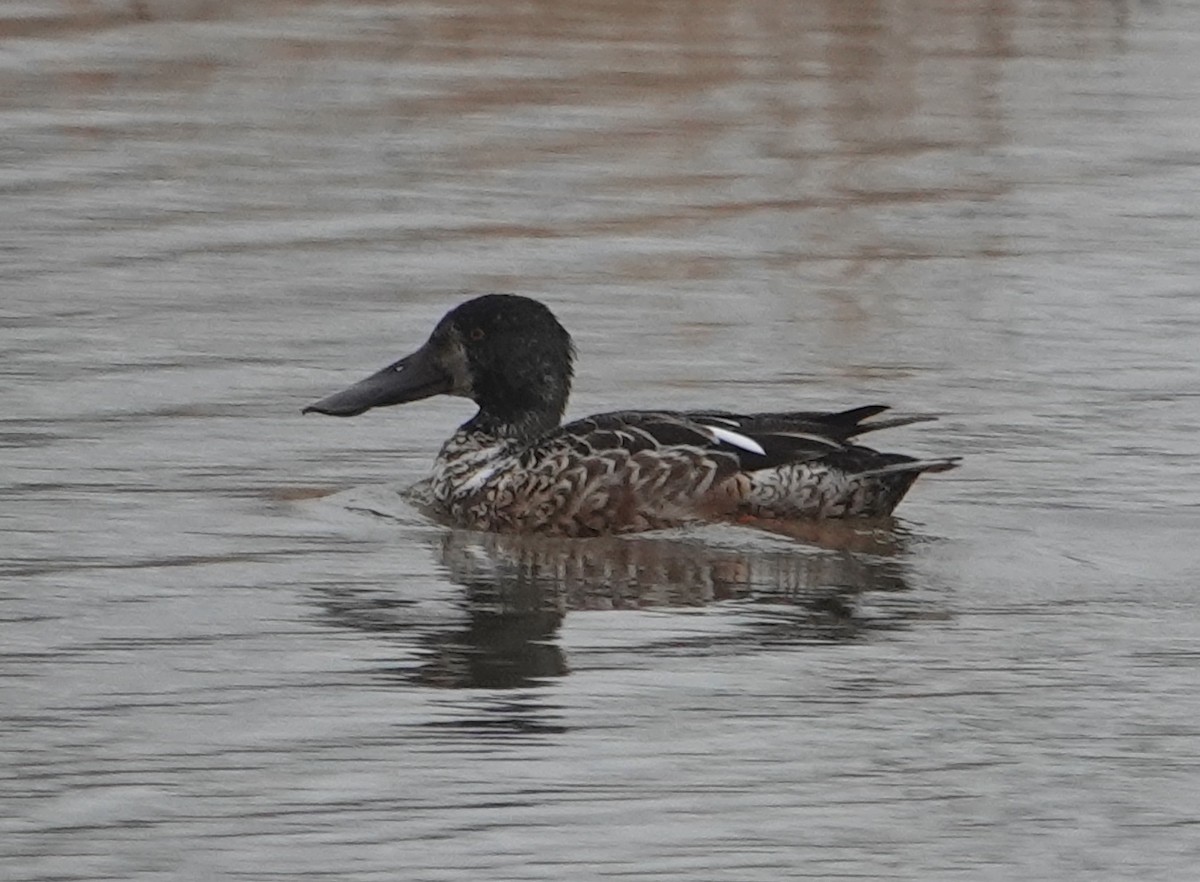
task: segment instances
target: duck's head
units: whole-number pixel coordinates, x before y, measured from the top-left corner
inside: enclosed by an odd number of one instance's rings
[[[302,410],[337,416],[355,416],[373,408],[410,402],[442,393],[471,399],[481,408],[476,420],[485,429],[495,431],[543,432],[558,424],[566,405],[572,379],[574,351],[570,336],[544,304],[518,295],[490,294],[467,301],[451,311],[438,323],[427,342],[418,350],[348,388],[317,401]]]

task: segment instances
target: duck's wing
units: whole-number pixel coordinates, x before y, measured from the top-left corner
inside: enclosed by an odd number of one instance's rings
[[[816,459],[844,450],[846,446],[839,436],[848,437],[841,429],[814,419],[788,419],[785,414],[739,415],[723,412],[623,411],[592,416],[563,425],[537,442],[530,450],[530,455],[540,457],[555,451],[568,450],[577,456],[589,457],[617,453],[655,455],[686,455],[712,460],[720,472],[753,471]]]
[[[505,489],[504,496],[534,502],[524,507],[571,536],[678,525],[692,520],[741,516],[783,518],[888,514],[920,472],[953,468],[953,460],[919,461],[905,455],[881,453],[845,440],[874,427],[865,421],[883,411],[882,406],[839,412],[801,412],[743,415],[725,412],[627,411],[597,415],[565,424],[527,446],[518,454],[520,468],[508,470],[523,484]],[[890,425],[914,421],[903,417]]]
[[[681,412],[678,416],[701,421],[724,421],[737,430],[750,433],[791,432],[805,432],[841,442],[866,433],[916,423],[936,420],[935,416],[923,415],[898,416],[885,419],[871,419],[891,409],[885,405],[869,405],[841,411],[802,411],[759,413],[746,415],[719,411],[697,411]]]

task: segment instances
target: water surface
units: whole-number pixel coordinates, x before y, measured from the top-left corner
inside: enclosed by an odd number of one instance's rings
[[[0,874],[6,879],[346,879],[1191,879],[1200,860],[1200,608],[1194,538],[1200,530],[1197,388],[1200,11],[1187,2],[464,3],[112,2],[62,4],[33,0],[0,10],[0,347],[0,675]],[[404,500],[469,405],[445,398],[343,421],[300,416],[299,407],[413,349],[447,308],[470,294],[498,289],[545,299],[574,333],[581,354],[571,416],[632,405],[772,409],[887,403],[942,419],[876,436],[885,449],[966,457],[962,470],[921,480],[890,526],[795,538],[721,526],[599,541],[501,538],[442,528]]]

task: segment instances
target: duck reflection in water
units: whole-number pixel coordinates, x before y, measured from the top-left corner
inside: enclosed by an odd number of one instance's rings
[[[856,548],[799,548],[790,544],[764,549],[761,536],[749,547],[731,547],[728,527],[717,537],[700,534],[597,538],[582,540],[451,530],[436,537],[433,548],[448,579],[466,590],[432,610],[395,589],[385,603],[378,591],[328,590],[321,606],[343,626],[402,634],[406,645],[420,648],[410,663],[390,666],[380,672],[386,678],[444,688],[519,688],[569,673],[569,663],[556,637],[567,611],[691,607],[721,602],[743,602],[745,614],[725,634],[670,638],[670,652],[725,653],[773,645],[853,640],[867,629],[898,627],[921,613],[910,604],[896,604],[896,613],[864,620],[855,610],[862,592],[894,594],[907,590],[902,550],[912,536],[896,526],[846,530],[840,541]],[[653,641],[637,651],[654,653]]]

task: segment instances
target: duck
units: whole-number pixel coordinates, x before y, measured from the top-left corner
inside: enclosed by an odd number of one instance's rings
[[[419,349],[356,383],[304,407],[301,412],[347,417],[444,394],[470,399],[478,409],[443,445],[435,460],[428,490],[434,507],[453,526],[483,531],[583,537],[637,532],[703,523],[876,518],[890,515],[921,474],[951,470],[961,457],[925,459],[874,450],[856,442],[866,433],[933,419],[929,416],[880,417],[889,406],[870,405],[835,411],[791,411],[742,414],[723,410],[621,410],[562,423],[572,385],[576,350],[570,334],[542,301],[514,294],[485,294],[450,309]]]

